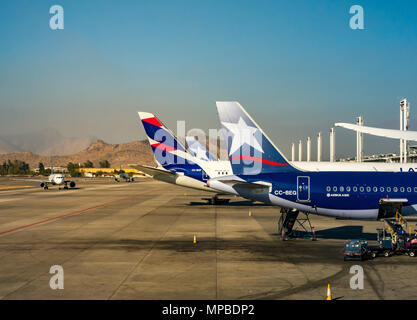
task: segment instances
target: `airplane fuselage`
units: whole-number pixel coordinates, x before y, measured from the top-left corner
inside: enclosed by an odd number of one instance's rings
[[[269,190],[261,192],[248,188],[243,185],[236,184],[232,187],[218,180],[210,181],[209,185],[214,188],[226,192],[232,192],[243,197],[287,208],[294,208],[309,213],[335,217],[359,219],[378,219],[379,201],[384,198],[393,199],[407,199],[403,211],[404,215],[416,214],[417,204],[417,174],[396,172],[298,172],[294,173],[280,173],[262,174],[254,176],[241,176],[245,181],[256,183],[260,181],[270,185]]]

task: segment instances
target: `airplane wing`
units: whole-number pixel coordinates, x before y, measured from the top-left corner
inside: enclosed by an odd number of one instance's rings
[[[176,176],[176,173],[166,170],[154,167],[142,165],[135,165],[134,168],[139,170],[151,176],[160,175]]]
[[[343,127],[343,128],[372,135],[384,137],[394,139],[402,139],[412,141],[417,141],[417,131],[404,131],[392,129],[374,128],[376,127],[361,126],[353,124],[345,123],[335,123],[335,127]]]

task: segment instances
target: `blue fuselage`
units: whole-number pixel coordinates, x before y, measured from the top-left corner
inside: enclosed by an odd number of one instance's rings
[[[296,208],[308,212],[332,216],[363,219],[376,218],[378,214],[379,202],[382,198],[401,199],[406,199],[404,211],[405,215],[416,214],[413,205],[417,204],[417,174],[404,172],[295,172],[293,173],[281,173],[261,174],[254,176],[238,176],[248,182],[261,182],[271,184],[269,193],[263,193],[255,192],[249,188],[237,188],[239,195],[247,198],[290,208]]]

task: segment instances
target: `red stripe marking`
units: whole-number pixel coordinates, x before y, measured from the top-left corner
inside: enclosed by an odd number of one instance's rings
[[[146,122],[158,127],[163,127],[163,126],[156,117],[154,117],[150,118],[142,119],[142,121]]]
[[[88,211],[94,209],[107,206],[111,204],[126,200],[131,199],[137,196],[137,195],[133,196],[132,196],[116,200],[101,204],[91,207],[68,213],[60,216],[48,218],[34,223],[13,228],[12,229],[0,232],[0,236],[1,235],[9,233],[23,229],[42,224],[52,221],[71,216],[83,213]]]
[[[271,165],[280,166],[286,166],[289,164],[285,164],[271,161],[263,159],[250,156],[238,156],[234,157],[231,157],[231,159],[241,159],[250,160],[267,164]]]
[[[175,148],[162,143],[155,143],[157,144],[152,144],[152,146],[163,150],[166,151],[170,152],[171,151],[176,151],[177,149]]]

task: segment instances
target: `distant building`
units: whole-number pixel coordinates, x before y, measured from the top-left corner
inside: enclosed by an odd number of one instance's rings
[[[53,168],[54,173],[68,173],[67,167],[63,167],[51,166],[49,167],[45,167],[45,170],[52,170]],[[35,168],[33,171],[37,173],[39,173],[39,168]]]

